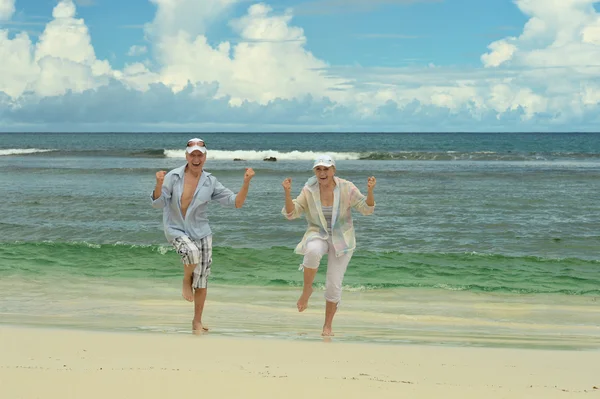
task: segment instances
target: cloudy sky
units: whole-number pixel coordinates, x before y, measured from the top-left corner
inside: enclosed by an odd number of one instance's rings
[[[243,0],[0,0],[0,131],[492,131],[597,131],[600,117],[600,5],[594,0],[276,0],[261,2]]]

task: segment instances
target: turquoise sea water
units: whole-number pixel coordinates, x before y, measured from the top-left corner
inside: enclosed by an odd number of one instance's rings
[[[257,171],[244,209],[211,207],[210,221],[214,234],[213,272],[206,317],[217,334],[246,334],[301,339],[316,338],[322,322],[324,273],[319,274],[310,310],[300,316],[293,310],[303,275],[297,269],[301,259],[291,251],[304,232],[305,221],[287,222],[279,213],[284,202],[280,182],[291,176],[295,194],[310,175],[311,158],[319,151],[332,152],[338,161],[338,175],[365,189],[367,176],[377,176],[375,215],[355,217],[358,248],[347,272],[343,302],[335,325],[340,339],[379,342],[419,342],[484,345],[600,347],[600,206],[596,198],[600,188],[600,134],[157,134],[0,134],[0,186],[4,195],[0,205],[0,323],[108,329],[187,332],[192,308],[179,298],[181,265],[162,235],[161,214],[149,206],[155,171],[183,165],[183,143],[194,135],[205,139],[210,153],[205,167],[235,192],[240,187],[245,166]],[[262,161],[267,156],[277,157],[277,162]]]

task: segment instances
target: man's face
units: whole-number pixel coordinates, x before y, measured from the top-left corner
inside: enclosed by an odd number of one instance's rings
[[[197,150],[191,153],[191,154],[186,152],[186,159],[188,163],[188,166],[193,170],[194,170],[198,171],[203,169],[203,166],[206,160],[206,153],[202,153],[201,151]]]

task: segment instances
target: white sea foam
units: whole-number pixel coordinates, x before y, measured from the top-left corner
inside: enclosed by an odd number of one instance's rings
[[[235,159],[252,160],[262,160],[269,157],[274,157],[278,160],[314,160],[319,153],[320,152],[303,152],[299,151],[281,152],[272,150],[260,151],[249,151],[239,150],[233,151],[209,150],[207,154],[209,160],[231,160]],[[356,160],[360,158],[360,153],[335,153],[327,152],[336,160]],[[165,150],[164,152],[166,157],[171,158],[185,158],[185,152],[182,150]]]
[[[38,149],[32,148],[34,149],[0,149],[0,156],[15,155],[31,154],[38,153],[42,153],[55,151],[56,150],[44,149]]]

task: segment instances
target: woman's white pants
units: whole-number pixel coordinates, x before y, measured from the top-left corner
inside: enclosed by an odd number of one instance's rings
[[[328,256],[326,282],[325,299],[329,302],[338,303],[341,299],[343,278],[353,253],[345,254],[336,258],[334,247],[330,238],[326,241],[321,239],[312,239],[306,243],[306,250],[302,266],[311,269],[316,269],[319,267],[322,257],[327,254]]]

